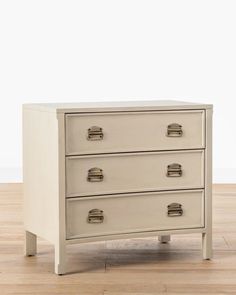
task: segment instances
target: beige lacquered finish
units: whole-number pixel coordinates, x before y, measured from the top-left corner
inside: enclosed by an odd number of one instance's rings
[[[204,227],[204,191],[181,191],[176,192],[128,195],[121,195],[102,197],[78,198],[68,199],[67,204],[67,238],[76,238],[93,236],[110,235],[125,233],[145,231],[168,230]],[[100,224],[96,223],[88,223],[87,219],[90,211],[95,208],[102,209],[104,219]],[[168,216],[168,205],[174,203],[178,203],[182,205],[183,214],[178,216]]]
[[[193,151],[161,152],[158,153],[124,154],[101,155],[89,157],[67,157],[66,164],[67,197],[81,196],[86,195],[111,194],[125,192],[150,191],[203,188],[204,186],[204,150],[195,150]],[[89,170],[94,167],[102,168],[103,179],[99,181],[91,182],[87,179]],[[181,164],[181,175],[176,174],[168,175],[168,166],[174,163]]]
[[[204,148],[205,142],[205,115],[204,110],[196,110],[192,111],[146,112],[142,113],[132,112],[125,113],[79,114],[72,114],[66,115],[66,151],[67,155],[102,153],[137,151],[164,150]],[[95,126],[102,128],[103,138],[96,140],[88,140],[88,129]],[[168,126],[174,123],[180,124],[182,128],[182,132],[181,136],[168,136]]]
[[[212,105],[170,101],[146,101],[144,102],[60,104],[28,104],[23,106],[23,155],[25,250],[27,256],[35,255],[37,250],[37,236],[45,238],[55,246],[55,272],[60,275],[67,272],[66,248],[68,244],[129,238],[146,237],[153,235],[159,236],[160,242],[169,242],[171,234],[192,233],[202,233],[202,252],[204,260],[212,257],[212,216],[211,212],[212,202],[211,198],[212,168]]]

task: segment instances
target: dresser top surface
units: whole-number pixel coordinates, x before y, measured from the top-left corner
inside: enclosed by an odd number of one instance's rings
[[[106,101],[102,102],[90,102],[68,103],[44,103],[24,104],[23,107],[25,109],[31,109],[41,111],[59,113],[94,112],[120,111],[138,111],[171,110],[198,109],[207,109],[212,108],[212,104],[206,104],[187,102],[171,100],[152,100],[150,101],[116,101],[110,102]]]

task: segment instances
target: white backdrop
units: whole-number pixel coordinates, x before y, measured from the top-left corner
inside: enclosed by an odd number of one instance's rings
[[[22,1],[0,0],[0,157],[0,182],[21,181],[22,152],[21,147],[21,104],[28,102],[79,101],[165,99],[177,99],[191,101],[213,103],[215,107],[214,116],[214,182],[236,182],[236,159],[235,155],[236,141],[235,131],[236,79],[236,1],[182,0],[151,1],[147,0],[90,1],[90,0],[79,1],[39,0]]]

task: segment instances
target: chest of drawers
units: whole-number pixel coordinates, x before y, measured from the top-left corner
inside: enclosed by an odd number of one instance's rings
[[[27,104],[23,106],[23,162],[24,198],[25,255],[36,255],[36,240],[37,236],[47,239],[55,246],[55,273],[60,274],[66,273],[66,248],[67,244],[113,239],[117,239],[158,235],[161,242],[168,242],[171,234],[186,233],[202,233],[203,249],[203,259],[211,259],[212,245],[212,215],[211,211],[212,159],[212,106],[174,101],[147,101],[143,102],[57,104]]]

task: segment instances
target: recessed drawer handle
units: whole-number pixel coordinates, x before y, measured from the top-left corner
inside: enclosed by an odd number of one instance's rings
[[[88,172],[87,181],[92,182],[99,182],[103,181],[104,176],[103,175],[103,170],[99,168],[95,167],[88,170]]]
[[[168,217],[173,217],[182,216],[183,214],[183,212],[182,205],[178,203],[172,203],[170,204],[169,204],[167,208],[168,208]]]
[[[88,129],[88,133],[87,140],[91,141],[102,140],[104,136],[103,131],[104,130],[100,127],[96,126],[93,126]]]
[[[88,212],[87,222],[90,223],[102,223],[104,221],[103,210],[97,209],[93,209]]]
[[[176,123],[173,123],[167,126],[167,134],[165,134],[169,137],[181,137],[183,134],[182,126],[180,124]]]
[[[174,163],[167,166],[167,177],[181,177],[183,172],[182,170],[182,166],[180,164]]]

